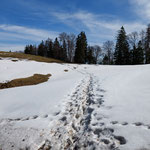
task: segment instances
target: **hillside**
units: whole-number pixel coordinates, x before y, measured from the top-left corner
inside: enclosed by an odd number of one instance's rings
[[[150,65],[128,66],[113,66],[91,65],[64,64],[60,63],[49,63],[33,61],[23,59],[17,59],[17,61],[11,61],[15,58],[6,58],[2,57],[0,61],[0,83],[4,83],[19,78],[26,78],[34,75],[35,74],[51,75],[47,81],[37,85],[33,85],[17,87],[5,89],[0,89],[0,149],[24,149],[28,147],[32,150],[49,149],[57,150],[58,149],[87,149],[118,150],[139,150],[143,148],[150,149],[150,111],[149,113],[150,107],[150,80],[149,76],[150,72]]]
[[[40,56],[33,55],[21,53],[12,52],[8,52],[0,51],[0,57],[4,58],[8,58],[8,57],[12,58],[23,59],[31,60],[39,62],[40,62],[55,63],[53,62],[58,63],[62,63],[64,62],[56,59],[50,58],[48,58]],[[11,60],[15,61],[15,59],[13,59]]]

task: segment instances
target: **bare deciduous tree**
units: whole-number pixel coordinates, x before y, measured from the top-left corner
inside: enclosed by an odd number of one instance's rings
[[[64,33],[60,33],[59,36],[60,43],[63,44],[64,41],[67,42],[67,35],[68,37],[67,33],[63,32]]]
[[[139,40],[140,40],[142,44],[142,48],[144,49],[145,47],[146,35],[146,31],[142,30],[139,34]]]
[[[114,46],[114,42],[112,41],[107,41],[103,43],[103,50],[105,55],[107,56],[108,60],[108,64],[112,64],[113,60]]]
[[[71,34],[67,36],[67,44],[68,56],[68,60],[71,62],[75,61],[73,60],[75,53],[76,37],[74,34]]]
[[[68,36],[68,34],[64,32],[60,34],[59,33],[59,38],[61,45],[62,45],[64,41],[66,42],[67,52],[67,57],[69,62],[73,62],[74,54],[75,54],[75,50],[76,36],[73,34],[69,34]]]
[[[130,45],[130,46],[134,47],[137,47],[138,45],[139,40],[139,36],[138,32],[133,32],[129,34],[128,37],[128,41]]]
[[[95,59],[95,61],[98,65],[101,55],[102,55],[102,50],[100,46],[96,45],[94,46],[93,47],[93,55]]]

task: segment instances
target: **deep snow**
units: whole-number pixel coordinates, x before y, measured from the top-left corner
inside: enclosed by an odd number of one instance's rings
[[[38,85],[13,88],[0,90],[0,148],[5,149],[15,149],[24,148],[28,146],[32,149],[37,149],[43,146],[46,140],[51,142],[49,144],[55,149],[63,149],[67,146],[74,149],[77,145],[83,148],[82,143],[87,143],[88,149],[92,149],[94,144],[95,149],[109,149],[113,146],[122,150],[136,150],[140,148],[150,148],[150,76],[150,65],[130,66],[113,66],[91,65],[86,65],[46,63],[42,63],[24,60],[15,62],[12,62],[11,59],[2,59],[0,62],[0,82],[5,82],[17,78],[27,77],[37,73],[46,74],[50,73],[52,75],[48,81]],[[123,136],[126,140],[126,144],[121,145],[115,136]],[[67,68],[68,72],[63,71]],[[88,144],[89,140],[92,144]]]

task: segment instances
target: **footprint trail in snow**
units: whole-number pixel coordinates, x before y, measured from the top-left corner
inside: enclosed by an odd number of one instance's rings
[[[120,144],[124,144],[127,142],[126,141],[123,137],[114,135],[113,132],[115,131],[111,128],[107,128],[104,124],[100,123],[100,118],[97,118],[97,116],[95,112],[94,114],[95,109],[100,109],[101,106],[104,101],[103,100],[103,96],[104,90],[99,87],[98,80],[96,80],[96,77],[91,74],[88,74],[75,89],[75,91],[71,94],[70,98],[70,102],[67,103],[65,111],[60,114],[60,116],[59,120],[55,120],[54,123],[55,126],[51,127],[50,135],[52,135],[40,146],[39,150],[45,149],[44,148],[44,146],[49,146],[50,149],[55,150],[65,149],[70,150],[84,149],[88,150],[89,149],[91,150],[95,149],[108,150],[110,149],[117,150]],[[99,91],[99,95],[95,94],[94,90]]]

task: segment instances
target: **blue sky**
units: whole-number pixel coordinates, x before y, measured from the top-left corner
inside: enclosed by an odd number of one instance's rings
[[[100,45],[107,40],[115,40],[116,35],[121,26],[123,25],[128,33],[135,31],[139,31],[146,28],[147,24],[150,23],[150,0],[1,0],[0,3],[0,50],[23,50],[26,44],[38,44],[42,40],[49,38],[53,39],[57,36],[62,32],[73,33],[77,35],[82,31],[85,31],[90,45]]]

